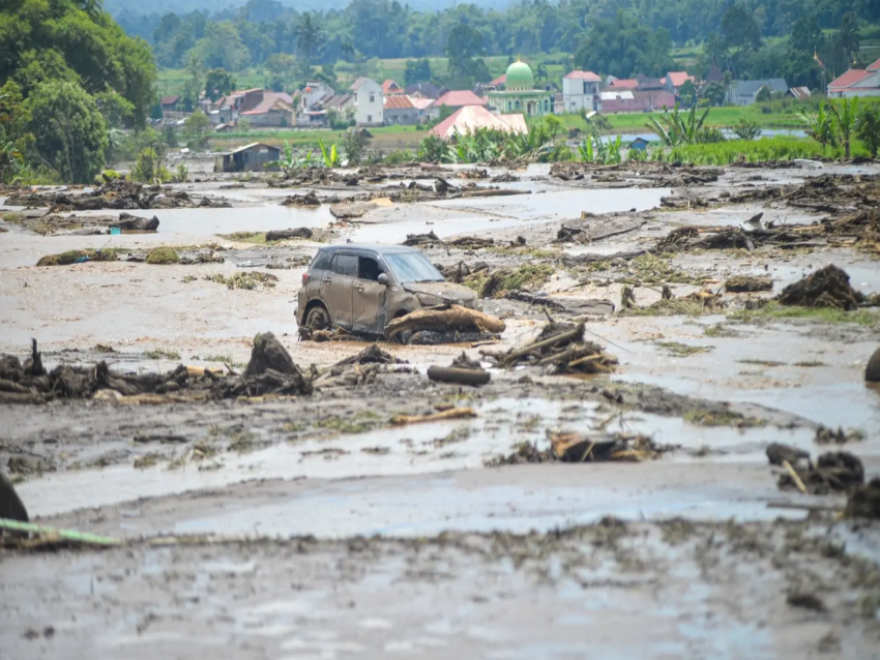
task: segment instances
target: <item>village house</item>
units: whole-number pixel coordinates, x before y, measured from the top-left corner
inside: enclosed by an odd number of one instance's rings
[[[382,87],[383,93],[385,97],[393,95],[401,95],[405,94],[404,88],[400,86],[393,80],[389,79],[383,82]]]
[[[601,77],[591,71],[578,71],[569,72],[562,80],[562,97],[564,112],[575,113],[582,111],[598,111],[600,102],[599,95],[602,81]]]
[[[168,96],[163,96],[160,102],[162,110],[163,119],[168,120],[179,119],[183,116],[182,109],[182,97],[179,95],[166,95]]]
[[[303,113],[311,111],[335,94],[334,90],[324,82],[318,81],[308,82],[302,90],[299,90],[299,111]]]
[[[260,90],[259,94],[253,94],[248,98],[248,102],[242,106],[239,112],[239,119],[246,118],[255,127],[285,127],[292,126],[296,123],[292,97],[288,94],[283,92],[271,92]]]
[[[880,60],[876,60],[865,69],[850,69],[829,84],[827,90],[828,96],[832,98],[847,98],[880,96]]]
[[[407,96],[418,112],[418,119],[419,123],[424,123],[428,121],[430,116],[430,111],[434,103],[434,99],[428,98]]]
[[[696,80],[694,76],[690,75],[685,71],[678,71],[676,72],[668,72],[663,81],[667,90],[677,97],[680,92],[681,87],[688,81],[696,85]]]
[[[511,133],[528,134],[528,128],[523,114],[513,114],[497,115],[490,112],[486,107],[478,105],[469,105],[461,108],[431,129],[430,134],[445,139],[460,135],[472,133],[479,129],[488,129]]]
[[[354,96],[355,120],[359,126],[381,125],[384,123],[384,97],[382,88],[378,83],[368,78],[362,77],[355,80],[350,89]]]
[[[629,90],[630,91],[637,89],[640,82],[636,78],[628,79],[616,78],[610,75],[607,80],[607,84],[605,91],[613,92]]]
[[[419,123],[419,111],[408,97],[402,94],[393,94],[384,98],[384,121],[385,125],[414,125]]]
[[[441,108],[444,106],[454,111],[466,106],[484,106],[488,105],[488,101],[469,90],[455,90],[448,91],[434,101],[429,111],[429,118],[434,119],[439,118]]]
[[[405,90],[405,94],[411,98],[425,98],[435,100],[437,99],[449,90],[444,87],[440,87],[429,82],[422,82],[411,84],[406,86]]]
[[[277,169],[281,151],[279,148],[260,143],[253,143],[216,156],[214,170],[216,172],[264,171],[268,169]]]
[[[778,79],[767,79],[759,80],[737,81],[730,91],[730,103],[741,106],[751,105],[757,101],[757,97],[761,90],[766,87],[772,92],[778,92],[787,93],[789,88],[785,80],[780,78]]]

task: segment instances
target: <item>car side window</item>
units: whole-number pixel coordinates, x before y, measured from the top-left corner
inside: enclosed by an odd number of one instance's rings
[[[324,251],[319,251],[316,256],[310,267],[310,270],[328,270],[330,263],[330,254]]]
[[[331,270],[336,273],[342,275],[357,277],[358,265],[358,258],[353,255],[338,254],[334,256],[331,266]]]
[[[378,277],[383,271],[376,259],[369,257],[359,257],[359,267],[358,278],[371,281],[378,281]]]

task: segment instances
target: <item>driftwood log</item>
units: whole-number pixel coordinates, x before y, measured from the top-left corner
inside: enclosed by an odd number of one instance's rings
[[[392,320],[385,328],[385,335],[387,339],[391,340],[400,333],[407,331],[436,330],[466,328],[475,328],[482,332],[495,334],[504,332],[506,325],[502,320],[479,311],[455,304],[450,304],[421,309]]]

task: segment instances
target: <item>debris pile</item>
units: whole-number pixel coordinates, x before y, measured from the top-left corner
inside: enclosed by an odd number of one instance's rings
[[[849,275],[843,270],[832,264],[815,272],[799,281],[785,287],[776,300],[783,305],[810,307],[830,307],[850,311],[858,308],[859,304],[866,301],[866,297],[851,286]]]
[[[390,341],[395,339],[402,333],[413,333],[409,343],[434,343],[478,340],[488,334],[493,336],[505,332],[506,326],[502,320],[474,309],[455,304],[447,304],[420,309],[392,320],[385,328],[385,337]]]
[[[785,470],[779,475],[778,484],[779,489],[796,489],[802,493],[817,495],[826,495],[832,493],[847,493],[864,483],[864,468],[860,459],[849,452],[829,452],[822,454],[814,465],[808,452],[780,443],[774,443],[768,446],[766,452],[771,465],[781,466]]]
[[[223,376],[209,370],[181,365],[166,373],[129,374],[112,371],[104,361],[89,367],[58,366],[49,373],[43,368],[41,356],[34,340],[31,357],[22,365],[16,356],[0,355],[0,403],[27,404],[40,404],[56,399],[80,399],[93,398],[120,404],[157,404],[173,402],[187,402],[272,395],[309,395],[312,391],[311,379],[301,372],[285,349],[270,332],[255,336],[250,362],[244,374]]]
[[[123,179],[116,179],[108,182],[98,188],[77,194],[66,191],[41,194],[33,193],[16,195],[7,199],[6,205],[33,207],[50,207],[51,213],[108,209],[129,210],[171,208],[189,208],[197,206],[187,192],[156,185],[146,185],[142,183]],[[209,202],[213,206],[229,204],[216,204]]]
[[[663,297],[658,301],[646,307],[638,307],[635,302],[634,295],[629,287],[624,287],[624,294],[622,298],[622,315],[630,314],[645,315],[667,316],[684,314],[693,316],[704,314],[714,313],[724,309],[727,303],[723,299],[722,295],[703,290],[680,297],[675,297],[668,287],[664,287]]]
[[[584,340],[585,327],[583,323],[576,325],[569,323],[548,323],[537,339],[521,347],[502,353],[483,351],[483,355],[498,367],[509,369],[521,364],[550,368],[551,373],[558,374],[578,373],[585,374],[604,374],[614,372],[618,363],[616,357],[607,354],[600,345]]]
[[[864,436],[860,431],[856,430],[845,431],[841,426],[837,430],[820,425],[816,431],[815,444],[836,444],[840,445],[863,440]]]
[[[307,193],[302,195],[296,195],[288,196],[279,203],[283,206],[319,207],[323,202],[318,197],[314,190]],[[334,195],[331,199],[323,200],[327,203],[339,203],[339,198]]]
[[[650,437],[638,434],[626,434],[622,433],[586,435],[569,432],[556,432],[547,431],[550,447],[542,450],[538,448],[537,443],[525,442],[517,444],[511,454],[496,457],[487,462],[487,466],[513,465],[527,463],[561,462],[574,463],[599,462],[638,462],[658,458],[661,454],[676,450],[675,446],[658,445]]]
[[[495,245],[494,239],[468,236],[461,237],[447,241],[439,238],[432,229],[430,232],[423,234],[408,234],[406,240],[401,244],[407,246],[424,246],[455,247],[474,250],[489,247]]]
[[[730,293],[749,293],[767,291],[773,290],[773,282],[771,278],[767,277],[739,276],[735,276],[726,280],[724,284],[725,290]]]
[[[880,477],[875,477],[868,484],[855,488],[849,495],[847,505],[843,515],[848,518],[866,518],[875,520],[880,519]]]
[[[440,382],[463,385],[476,386],[487,384],[491,379],[490,373],[484,369],[478,361],[473,360],[463,351],[460,356],[454,359],[450,367],[432,366],[427,370],[427,375],[430,380]]]
[[[0,518],[25,522],[30,522],[27,511],[16,492],[12,483],[4,473],[0,471]],[[2,536],[2,531],[0,531],[0,536]]]

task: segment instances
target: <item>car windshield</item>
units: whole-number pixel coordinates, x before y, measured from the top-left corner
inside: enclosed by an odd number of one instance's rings
[[[445,281],[442,275],[421,253],[403,253],[401,254],[385,254],[384,258],[395,276],[400,283],[433,282]]]

